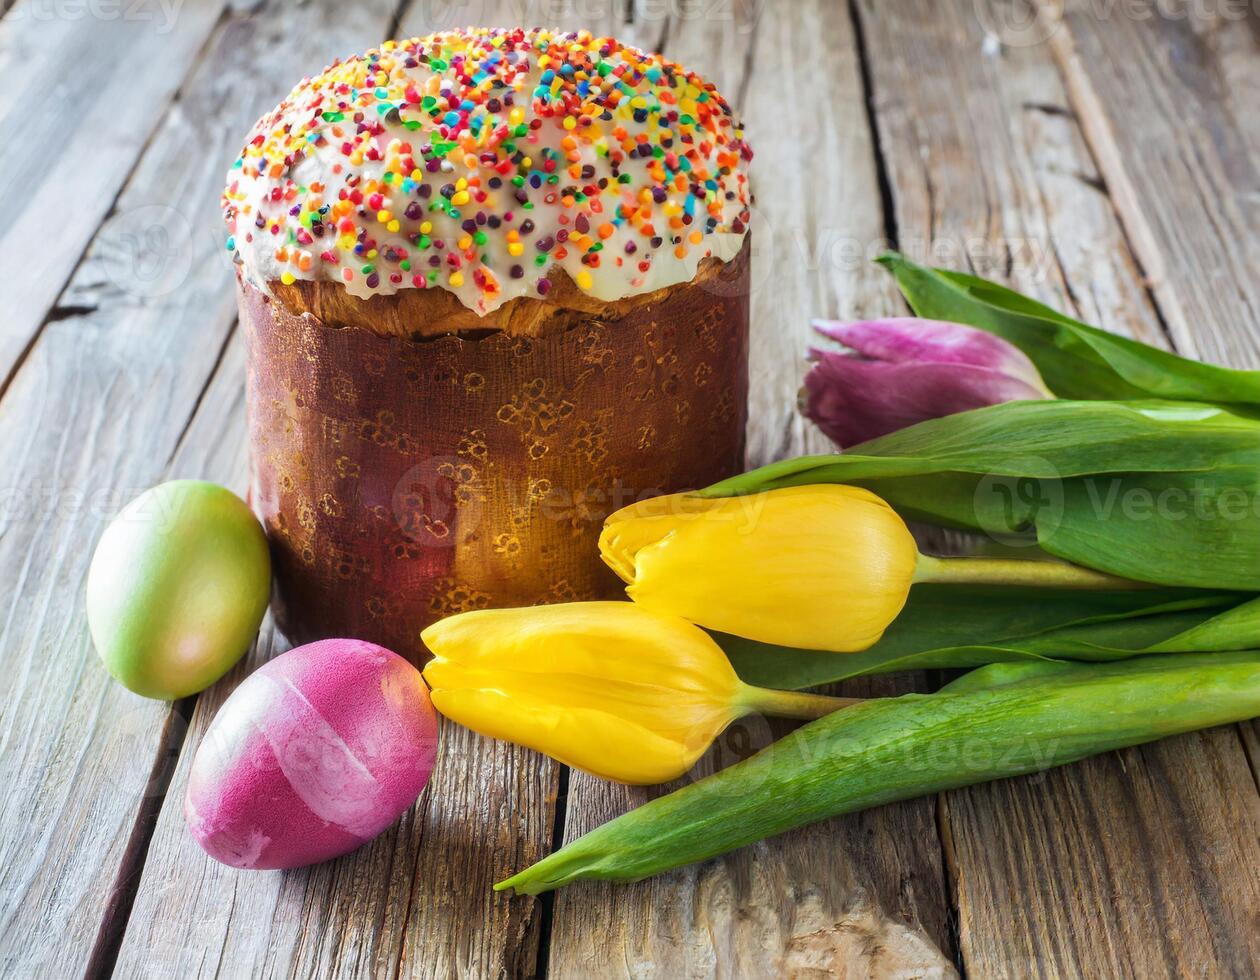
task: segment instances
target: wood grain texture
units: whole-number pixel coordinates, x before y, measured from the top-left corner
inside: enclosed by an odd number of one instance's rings
[[[163,123],[65,292],[66,315],[47,325],[0,403],[0,452],[11,465],[0,543],[0,579],[7,583],[0,637],[4,797],[0,804],[0,960],[6,974],[64,976],[108,965],[144,850],[150,817],[169,777],[168,756],[182,741],[183,718],[166,704],[133,696],[106,675],[90,646],[81,600],[91,549],[103,525],[126,501],[162,477],[234,323],[229,264],[223,257],[217,203],[222,177],[245,127],[303,65],[326,56],[331,33],[363,33],[370,9],[358,5],[330,21],[315,8],[290,8],[285,20],[234,16],[220,24],[212,47]],[[295,50],[289,67],[276,43],[286,37]],[[373,35],[389,15],[377,15]]]
[[[802,3],[796,13],[816,30],[803,36],[798,21],[746,3],[683,11],[670,20],[663,53],[706,76],[743,112],[755,153],[751,174],[757,202],[754,224],[753,325],[749,440],[752,463],[830,446],[794,410],[813,315],[853,316],[897,309],[894,291],[868,260],[887,243],[848,11],[842,3]],[[928,799],[825,822],[690,868],[632,885],[584,883],[561,890],[555,898],[549,960],[551,977],[849,975],[942,976],[952,974],[951,949],[933,800]],[[575,772],[570,778],[563,840],[568,841],[661,793],[744,757],[787,730],[782,724],[751,717],[732,725],[697,769],[675,785],[647,790],[618,786]],[[796,170],[801,159],[827,160],[841,179],[825,182],[783,182],[770,176]],[[844,694],[901,693],[915,678],[847,685]],[[804,145],[775,138],[782,131],[805,134]]]
[[[416,843],[416,812],[409,812],[398,829],[347,859],[294,873],[253,873],[230,870],[207,858],[186,831],[181,810],[188,769],[208,722],[238,683],[260,664],[289,648],[268,617],[249,656],[223,680],[198,698],[152,840],[116,970],[118,976],[260,976],[288,974],[300,965],[308,975],[381,975],[393,972],[400,953],[404,898],[411,879]],[[214,479],[243,494],[248,486],[244,400],[244,343],[234,334],[171,462],[170,473]]]
[[[1124,17],[1102,18],[1084,2],[1043,4],[1051,45],[1073,97],[1080,107],[1082,125],[1115,196],[1115,202],[1180,352],[1237,367],[1260,367],[1260,121],[1260,20],[1254,5],[1176,5],[1142,21]],[[1240,726],[1254,779],[1260,787],[1260,721]]]
[[[986,976],[1233,974],[1259,954],[1256,924],[1260,908],[1260,802],[1234,729],[1221,729],[1113,754],[1035,778],[1007,781],[946,794],[947,839],[958,896],[961,947],[967,971]],[[1012,20],[1007,4],[978,7],[964,0],[933,5],[933,18],[914,17],[914,2],[862,5],[881,138],[901,235],[915,242],[968,244],[964,261],[950,263],[1002,281],[1111,329],[1159,343],[1159,320],[1143,289],[1106,196],[1099,192],[1091,161],[1045,45],[1014,47],[984,54],[984,26]]]
[[[5,271],[5,315],[0,321],[0,390],[38,331],[115,200],[117,194],[223,10],[225,0],[189,0],[163,9],[159,4],[78,5],[19,0],[0,22],[0,186],[7,189],[5,222],[0,227],[0,265]],[[116,266],[100,265],[97,271],[121,278],[126,273]]]
[[[950,939],[933,800],[927,798],[833,819],[735,851],[720,858],[633,884],[579,883],[563,889],[556,895],[550,945],[550,976],[566,978],[629,976],[702,977],[815,976],[954,976]],[[575,772],[571,775],[563,841],[567,842],[655,797],[739,761],[789,731],[787,724],[753,717],[732,724],[696,768],[681,781],[649,789],[618,786]],[[846,685],[838,690],[852,696],[888,696],[905,692],[905,682],[884,679]]]
[[[118,968],[120,975],[327,976],[528,976],[537,974],[543,902],[494,893],[490,885],[542,856],[551,845],[560,767],[535,753],[484,738],[455,725],[445,725],[435,776],[418,803],[396,826],[356,853],[325,865],[283,873],[248,873],[222,867],[205,856],[187,834],[182,816],[182,799],[193,754],[221,702],[250,670],[288,646],[267,625],[248,661],[198,699],[185,744],[157,825]],[[194,419],[180,459],[207,443],[213,446],[197,473],[215,480],[243,470],[245,450],[242,354],[234,340]],[[448,27],[449,6],[420,1],[404,11],[395,34],[402,37]],[[487,9],[488,23],[516,23],[506,10],[497,18]],[[290,65],[287,69],[295,79],[315,61]],[[375,43],[379,37],[359,37],[349,48]]]
[[[5,974],[64,976],[84,971],[97,944],[112,939],[145,837],[139,826],[166,782],[166,754],[182,737],[181,722],[167,704],[136,698],[108,677],[91,648],[81,601],[91,549],[105,521],[126,501],[160,478],[233,321],[232,305],[195,276],[161,296],[144,286],[131,293],[107,272],[110,238],[98,237],[66,294],[76,314],[52,322],[36,342],[0,404],[0,453],[10,465],[0,529],[0,580],[6,583],[1,631],[0,774],[6,788],[0,807],[0,961]],[[181,137],[148,157],[134,190],[120,197],[119,214],[131,214],[165,189],[177,201],[183,162],[199,144],[187,124]],[[203,251],[202,259],[216,281],[223,273]]]
[[[120,976],[220,975],[225,976],[524,976],[536,973],[541,918],[538,901],[495,894],[490,886],[517,868],[540,858],[551,841],[558,767],[528,750],[482,738],[457,726],[445,724],[434,777],[418,803],[398,824],[367,846],[339,860],[291,872],[246,872],[223,867],[206,856],[187,833],[181,808],[192,758],[221,703],[250,671],[289,647],[267,621],[254,651],[230,675],[200,696],[155,831],[118,966]],[[242,491],[247,482],[243,344],[235,336],[191,424],[171,471],[222,481]]]
[[[1252,5],[1206,4],[1151,5],[1144,17],[1127,16],[1121,8],[1106,14],[1079,0],[1064,3],[1060,22],[1052,5],[1045,3],[1049,38],[1100,169],[1180,353],[1238,367],[1260,366],[1260,177],[1260,122],[1255,97],[1260,88],[1260,35]]]
[[[1052,304],[1068,298],[1085,321],[1152,343],[1166,343],[1158,316],[1150,302],[1055,67],[1043,45],[985,53],[985,25],[1024,21],[1033,14],[1019,0],[975,3],[944,3],[925,19],[914,2],[861,5],[884,158],[894,198],[898,248],[913,259],[1005,281],[1014,288]]]
[[[892,282],[869,262],[893,232],[909,254],[990,275],[1110,329],[1241,366],[1260,363],[1256,297],[1260,66],[1255,21],[1226,16],[1124,22],[1081,0],[1034,46],[986,46],[985,33],[1028,22],[1027,0],[860,1],[855,28],[845,3],[799,0],[790,15],[754,0],[695,4],[632,0],[413,0],[395,27],[393,1],[290,5],[274,0],[221,16],[223,0],[183,0],[171,35],[150,22],[18,17],[20,3],[0,26],[0,184],[61,188],[55,215],[25,207],[0,235],[0,264],[31,273],[8,279],[0,338],[0,544],[0,926],[0,974],[66,976],[109,968],[119,941],[118,976],[559,976],[949,975],[955,954],[975,976],[1252,976],[1260,959],[1260,727],[1225,728],[1104,756],[1073,767],[828,821],[693,868],[631,886],[578,885],[542,900],[493,894],[488,886],[549,850],[656,794],[565,774],[543,757],[447,725],[434,782],[400,824],[350,857],[286,874],[237,872],[211,862],[186,835],[181,804],[192,755],[217,707],[247,672],[287,647],[267,621],[249,658],[201,698],[174,708],[134,697],[110,680],[91,651],[80,603],[91,543],[121,503],[165,476],[199,476],[245,488],[244,366],[217,206],[223,174],[248,126],[304,73],[383,38],[469,24],[587,26],[666,53],[716,80],[749,122],[758,210],[750,464],[830,446],[793,409],[812,317],[900,312]],[[732,727],[689,779],[737,760],[787,729],[751,718]],[[114,106],[67,125],[60,114],[31,115],[51,84],[61,104]],[[843,688],[857,696],[896,693],[923,679],[869,679]],[[864,107],[863,55],[873,88],[874,135]],[[768,180],[806,168],[824,179]],[[32,234],[54,251],[27,253]]]

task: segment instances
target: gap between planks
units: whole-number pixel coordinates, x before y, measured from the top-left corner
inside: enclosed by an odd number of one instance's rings
[[[889,167],[883,143],[883,138],[878,122],[872,70],[863,17],[858,0],[851,0],[849,7],[858,62],[866,119],[872,147],[882,210],[885,236],[893,249],[900,249],[896,210]]]
[[[556,978],[656,968],[669,974],[753,974],[803,968],[816,957],[852,957],[866,968],[897,967],[916,955],[938,972],[950,972],[951,957],[923,950],[922,934],[948,946],[947,912],[939,844],[926,843],[935,832],[934,804],[930,798],[809,828],[638,885],[608,886],[591,883],[560,891],[550,967]],[[792,405],[799,383],[810,313],[835,308],[850,316],[883,311],[899,302],[889,280],[878,271],[830,269],[831,250],[847,232],[865,243],[885,240],[884,220],[865,131],[867,122],[848,12],[843,5],[818,4],[797,11],[799,20],[814,25],[808,48],[794,52],[796,60],[828,56],[816,67],[829,82],[838,111],[819,120],[807,109],[804,118],[817,124],[812,145],[848,179],[824,201],[770,184],[754,186],[760,209],[773,211],[756,240],[762,269],[778,268],[769,256],[782,254],[786,278],[778,290],[764,285],[754,296],[753,419],[749,456],[754,465],[789,451],[824,450],[829,443],[800,420]],[[762,173],[787,166],[794,147],[786,140],[776,146],[777,104],[765,97],[777,84],[797,84],[790,68],[794,36],[787,20],[753,4],[728,6],[711,17],[680,17],[667,39],[664,54],[692,67],[727,93],[745,91],[746,101],[738,106],[755,147],[763,136]],[[576,775],[566,830],[567,840],[672,786],[650,791],[627,791]],[[733,727],[690,778],[710,772],[716,757],[729,764],[746,754],[734,743],[741,737],[757,748],[775,728],[765,722]],[[813,50],[826,36],[831,46]],[[879,694],[896,693],[886,683]]]
[[[885,235],[892,249],[897,250],[901,247],[891,172],[878,119],[873,69],[860,0],[850,0],[849,7],[866,116],[873,154]],[[937,793],[934,800],[937,836],[940,849],[941,889],[947,903],[946,916],[949,945],[946,952],[952,956],[954,966],[961,978],[966,978],[967,972],[963,946],[959,932],[961,918],[959,895],[959,868],[946,794]],[[932,688],[940,687],[939,678]]]
[[[106,978],[112,975],[139,885],[152,836],[174,772],[175,764],[183,745],[196,696],[173,702],[167,716],[149,779],[148,791],[142,801],[113,883],[84,973],[85,978]]]
[[[933,25],[940,37],[932,41],[933,30],[924,32],[937,49],[925,47],[899,55],[897,50],[907,44],[922,44],[896,30],[897,21],[911,22],[909,5],[879,5],[869,2],[862,5],[879,40],[873,48],[869,36],[863,46],[864,53],[884,88],[875,105],[876,132],[887,125],[891,141],[879,144],[885,152],[880,165],[892,169],[889,184],[895,190],[893,206],[911,219],[902,230],[911,238],[926,234],[927,242],[975,233],[991,241],[1011,236],[1039,236],[1053,245],[1057,235],[1068,240],[1082,234],[1089,244],[1094,234],[1113,256],[1098,261],[1074,247],[1066,258],[1054,248],[1051,282],[1036,284],[1043,297],[1055,304],[1054,289],[1063,287],[1081,317],[1157,342],[1165,333],[1152,301],[1148,317],[1141,312],[1142,304],[1155,298],[1143,288],[1115,289],[1133,278],[1123,265],[1127,259],[1123,237],[1108,245],[1106,221],[1098,221],[1102,206],[1087,200],[1089,195],[1061,181],[1068,173],[1055,174],[1050,165],[1063,162],[1062,155],[1039,153],[1025,160],[1023,146],[1011,140],[1010,130],[1018,126],[1023,139],[1044,132],[1037,122],[1030,129],[1008,113],[995,113],[996,97],[980,86],[974,106],[941,108],[939,90],[961,77],[973,77],[966,64],[980,9],[959,3],[939,7],[942,18],[953,16],[956,22]],[[953,837],[954,826],[966,835],[993,818],[991,801],[984,792],[963,791],[943,798],[940,825],[955,902],[961,904],[958,882],[970,879],[971,921],[963,920],[959,949],[975,969],[990,969],[1003,962],[1011,969],[1011,957],[1020,954],[1016,942],[1020,930],[1003,930],[990,920],[976,922],[975,896],[992,885],[1001,901],[1004,867],[977,861],[974,847],[961,847],[967,840]],[[1197,742],[1136,750],[1127,756],[1115,755],[1095,764],[1082,764],[1055,779],[1103,791],[1109,782],[1120,786],[1125,781],[1113,773],[1116,760],[1123,767],[1125,757],[1137,763],[1142,778],[1149,769],[1160,773],[1165,753],[1171,758],[1197,747],[1208,759],[1233,759],[1232,776],[1239,776],[1238,759],[1221,743],[1219,732],[1214,739],[1206,734]],[[1015,92],[1026,90],[1026,82],[1039,77],[1038,87],[1045,88],[1043,62],[1062,85],[1060,69],[1044,53],[1010,52],[1009,64],[1020,67],[1004,67],[1008,55],[995,55],[993,72],[1016,73],[1002,79],[1002,87]],[[1094,212],[1093,224],[1067,226],[1053,221],[1046,194],[1077,200],[1083,214]],[[1009,798],[1020,808],[1037,805],[1038,791],[1021,782],[1012,788],[995,791],[994,797]],[[1006,277],[1017,288],[1030,289],[1014,276],[1009,238],[1003,267],[975,271],[991,278]],[[1106,952],[1091,942],[1084,923],[1073,954],[1087,961]],[[1195,883],[1203,880],[1199,870],[1204,860],[1183,848],[1182,855],[1192,867],[1179,869]],[[992,167],[976,166],[989,158],[969,156],[985,145],[981,132],[996,153]],[[1219,912],[1221,905],[1206,886],[1199,898],[1199,907]],[[954,62],[953,75],[943,76],[941,63],[931,63],[944,52]],[[1020,856],[1029,859],[1039,848],[1011,837],[1004,843],[1029,845]],[[1092,273],[1102,278],[1105,293],[1101,298],[1093,293]],[[1071,814],[1062,812],[1064,834],[1073,831]],[[1158,782],[1147,778],[1141,788],[1159,794]],[[1105,190],[1105,181],[1094,182],[1080,181],[1099,193]],[[1114,224],[1115,204],[1107,197],[1103,201]],[[958,112],[957,118],[932,119],[934,113]],[[1125,935],[1130,956],[1141,945]],[[880,64],[871,63],[871,50],[883,50]],[[899,57],[907,63],[901,69],[909,74],[897,75],[894,66]],[[1075,279],[1083,287],[1077,297],[1070,287]],[[1219,835],[1222,828],[1207,821],[1202,824]],[[1068,118],[1074,114],[1063,109],[1051,115]],[[1159,889],[1151,887],[1151,899],[1160,901]],[[1168,831],[1156,818],[1151,829]],[[1034,72],[1021,82],[1019,70]],[[1042,953],[1047,947],[1034,945],[1030,952]],[[1055,955],[1063,950],[1051,944],[1049,952]],[[1101,848],[1093,848],[1100,858],[1106,856]],[[1164,923],[1176,920],[1176,916],[1160,919]],[[975,935],[967,936],[968,927],[975,929]],[[1200,846],[1209,848],[1212,841],[1204,841]],[[1197,825],[1188,817],[1187,828]],[[980,46],[975,38],[976,56]],[[1229,919],[1227,905],[1223,917]]]
[[[174,463],[186,447],[186,441],[205,399],[221,369],[228,352],[239,332],[239,318],[234,318],[231,325],[225,334],[218,353],[197,394],[177,439],[166,461],[166,470],[169,474]]]
[[[12,355],[9,363],[0,362],[0,401],[4,397],[48,325],[85,312],[88,308],[73,304],[65,306],[60,305],[76,275],[81,268],[91,246],[115,212],[120,198],[165,120],[179,100],[183,87],[199,68],[224,24],[232,15],[230,0],[216,0],[210,11],[217,11],[212,22],[205,26],[193,54],[175,79],[175,84],[152,120],[108,194],[109,203],[97,226],[83,237],[82,243],[74,252],[74,258],[61,277],[44,316]],[[29,0],[7,0],[0,8],[0,29],[11,28],[19,5]]]
[[[562,830],[564,817],[563,802],[563,795],[557,801],[556,829]],[[862,45],[861,39],[862,37],[861,30],[859,29],[857,36],[859,39],[859,56],[865,74],[868,70],[867,54]],[[881,177],[881,183],[887,187],[887,170],[886,161],[881,157],[878,162],[878,172]],[[893,227],[890,231],[895,231],[895,213],[892,209],[885,208],[886,220],[891,220]],[[543,948],[539,952],[539,963],[545,970],[547,961]],[[858,28],[861,28],[861,17],[858,13],[854,4],[854,23]],[[868,101],[871,96],[871,88],[869,88],[869,78],[863,73],[863,80],[866,85],[866,90]],[[949,851],[949,842],[942,836],[941,844],[948,854]],[[948,825],[949,821],[949,813],[945,810],[943,823]],[[878,126],[872,126],[872,133],[878,140]],[[868,102],[868,110],[871,114],[873,122],[874,106]],[[896,242],[896,237],[890,234],[891,241]],[[891,185],[888,191],[891,203]],[[1158,310],[1158,304],[1153,304],[1154,308]],[[547,909],[547,916],[549,921],[549,909]],[[224,350],[229,342],[225,341]],[[137,821],[137,829],[140,825],[140,821]],[[192,420],[192,413],[188,418]],[[160,761],[154,765],[160,765]]]
[[[1192,358],[1200,356],[1183,321],[1179,331],[1175,331],[1163,309],[1155,279],[1147,269],[1148,265],[1162,265],[1166,262],[1164,246],[1141,205],[1139,194],[1102,93],[1096,86],[1082,58],[1069,13],[1075,12],[1078,20],[1086,15],[1074,7],[1066,9],[1063,0],[1033,0],[1042,29],[1048,36],[1048,41],[1083,137],[1098,169],[1101,190],[1111,200],[1116,219],[1142,278],[1150,303],[1172,350]],[[1257,722],[1234,725],[1260,795],[1260,745],[1257,740]],[[1110,191],[1112,180],[1117,185],[1117,194],[1113,196]],[[1252,160],[1253,164],[1260,166],[1260,160]]]
[[[108,977],[113,973],[137,894],[152,838],[184,745],[195,706],[201,695],[195,695],[170,704],[155,756],[146,793],[137,812],[108,897],[85,970],[86,977]],[[271,0],[265,0],[244,10],[225,3],[212,30],[206,35],[180,83],[155,122],[113,198],[102,226],[108,221],[171,112],[177,109],[189,79],[196,77],[211,51],[223,42],[230,25],[238,20],[257,17]],[[171,479],[178,459],[188,450],[187,439],[208,392],[219,377],[228,351],[237,338],[238,321],[233,320],[221,343],[166,460],[162,479]],[[12,369],[0,385],[0,400],[50,323],[96,311],[96,306],[60,306],[100,232],[99,228],[86,242],[54,305]],[[410,0],[398,0],[386,36],[391,36]]]

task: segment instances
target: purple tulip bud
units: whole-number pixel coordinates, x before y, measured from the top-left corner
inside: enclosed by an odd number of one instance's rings
[[[851,446],[928,419],[1009,401],[1053,398],[1030,359],[1010,343],[985,331],[955,323],[915,318],[892,318],[857,322],[813,321],[814,330],[845,345],[849,351],[810,349],[813,366],[805,378],[804,413],[841,447]]]

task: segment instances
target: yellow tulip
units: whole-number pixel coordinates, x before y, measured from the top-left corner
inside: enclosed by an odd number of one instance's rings
[[[723,652],[704,631],[682,619],[625,602],[592,602],[462,613],[439,622],[422,632],[422,640],[434,656],[423,672],[436,708],[445,716],[485,735],[532,747],[568,765],[607,779],[636,784],[662,783],[686,772],[730,723],[751,711],[813,719],[852,702],[846,699],[755,688],[740,681]]]
[[[904,606],[913,582],[965,582],[1083,588],[1117,588],[1133,583],[1064,563],[984,558],[935,558],[921,555],[905,523],[884,500],[869,491],[851,486],[827,484],[783,488],[745,496],[710,498],[681,493],[649,499],[621,509],[607,519],[599,543],[603,559],[628,585],[626,592],[637,605],[681,617],[711,629],[775,645],[844,653],[863,650],[876,643]]]
[[[627,594],[639,605],[677,615],[716,630],[779,645],[842,652],[860,651],[874,644],[902,608],[915,573],[918,551],[904,521],[881,499],[868,491],[838,484],[787,488],[748,496],[710,499],[681,494],[649,499],[611,514],[599,539],[603,560],[628,583]]]

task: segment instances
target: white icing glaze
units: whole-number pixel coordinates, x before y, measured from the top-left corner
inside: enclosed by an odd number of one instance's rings
[[[284,102],[258,122],[229,177],[223,203],[231,250],[251,283],[266,290],[269,281],[332,279],[360,299],[405,288],[446,288],[483,316],[517,296],[540,296],[558,265],[588,294],[606,302],[691,280],[704,257],[734,258],[746,233],[750,205],[742,129],[713,87],[669,62],[591,35],[471,29],[386,45],[302,81]]]

